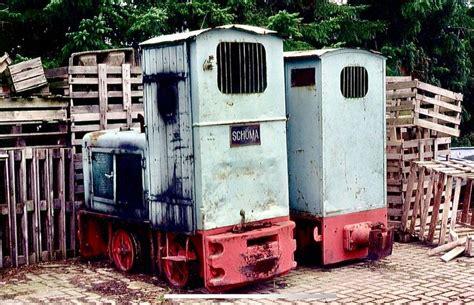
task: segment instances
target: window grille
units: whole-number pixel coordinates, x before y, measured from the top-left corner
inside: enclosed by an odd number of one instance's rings
[[[342,69],[340,76],[340,88],[342,95],[346,98],[361,98],[367,95],[368,89],[368,74],[367,70],[363,67],[357,66],[349,66]]]
[[[259,43],[220,42],[217,47],[217,59],[218,73],[217,78],[219,90],[225,94],[240,94],[261,93],[267,88],[266,62],[266,54],[264,46]]]

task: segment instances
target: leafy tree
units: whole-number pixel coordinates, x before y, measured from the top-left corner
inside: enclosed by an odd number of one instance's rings
[[[0,4],[0,52],[7,52],[18,60],[29,57],[41,56],[46,66],[65,65],[70,53],[85,50],[127,46],[137,46],[139,42],[157,35],[210,27],[231,23],[251,24],[277,30],[284,39],[284,50],[293,50],[328,47],[360,47],[378,50],[388,57],[387,70],[390,75],[409,74],[422,80],[465,94],[462,132],[465,136],[459,143],[474,144],[474,121],[470,115],[474,110],[473,58],[474,22],[473,9],[468,6],[467,0],[349,0],[349,5],[337,5],[324,0],[192,0],[6,0]]]
[[[471,94],[473,88],[471,80],[473,76],[472,62],[473,56],[472,50],[474,39],[474,20],[472,14],[472,7],[469,14],[468,2],[464,0],[389,0],[385,1],[367,0],[352,0],[351,4],[364,5],[368,7],[361,17],[371,20],[382,19],[386,25],[384,31],[378,33],[372,42],[375,47],[379,47],[383,54],[388,57],[387,68],[388,73],[392,75],[411,75],[416,78],[458,92],[463,92],[465,96],[463,103],[465,110],[463,114],[462,133],[468,137],[474,138],[468,135],[474,130],[474,123],[471,119],[470,113],[474,110],[474,101]],[[463,138],[462,143],[470,143]],[[455,145],[457,140],[453,139]]]
[[[269,18],[269,27],[280,32],[285,39],[285,50],[305,48],[342,47],[353,47],[366,46],[368,41],[374,38],[376,34],[383,29],[384,24],[377,20],[365,20],[360,17],[362,13],[369,7],[365,5],[357,5],[351,6],[334,4],[324,0],[319,0],[314,3],[312,13],[297,6],[292,5],[296,11],[291,13],[282,11]]]

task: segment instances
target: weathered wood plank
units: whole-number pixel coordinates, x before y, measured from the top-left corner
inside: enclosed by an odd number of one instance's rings
[[[408,217],[408,213],[411,207],[412,192],[413,192],[415,180],[416,180],[416,170],[415,166],[411,166],[410,173],[408,181],[404,204],[403,203],[403,208],[401,222],[403,231],[407,231],[408,227],[407,225]]]
[[[99,106],[100,114],[99,112],[100,119],[100,123],[101,129],[106,129],[107,127],[107,121],[108,99],[108,94],[107,96],[108,91],[106,77],[107,79],[107,71],[106,73],[107,65],[105,64],[99,64],[98,67],[99,86],[98,90],[99,96]]]
[[[459,201],[460,194],[462,181],[460,178],[455,178],[455,190],[453,199],[452,214],[453,215],[450,220],[450,230],[454,230],[455,228],[457,218]]]
[[[469,209],[471,201],[472,189],[473,180],[469,179],[466,184],[465,188],[464,189],[463,203],[463,207],[460,221],[464,223],[467,222],[468,218]]]
[[[130,65],[128,64],[123,64],[122,67],[122,80],[123,102],[123,108],[126,112],[127,127],[131,127],[132,123],[131,105],[132,105],[131,89],[130,74]]]
[[[444,244],[446,235],[448,220],[448,214],[450,209],[451,203],[451,198],[453,183],[453,177],[448,175],[447,180],[443,210],[441,221],[441,226],[439,238],[439,244]]]
[[[448,262],[460,255],[465,251],[465,247],[464,245],[462,246],[458,246],[445,254],[441,257],[441,260],[445,262]]]
[[[433,205],[433,210],[427,238],[428,242],[432,242],[434,237],[436,227],[438,220],[439,209],[440,207],[444,189],[446,176],[444,173],[437,173],[437,175],[439,175],[438,179],[438,183],[436,187],[436,191],[434,200]]]
[[[64,259],[66,258],[66,202],[65,185],[66,181],[65,172],[65,150],[60,148],[60,156],[59,158],[58,171],[54,174],[59,175],[57,181],[59,181],[58,190],[58,196],[60,201],[59,222],[58,234],[59,238],[59,244],[61,253],[61,257]]]
[[[417,89],[418,88],[422,90],[431,92],[431,93],[440,95],[456,100],[463,100],[463,95],[459,93],[455,93],[455,92],[432,85],[422,82],[418,81],[417,85]]]
[[[67,120],[67,111],[64,109],[60,109],[58,110],[43,110],[21,111],[4,111],[0,112],[0,122],[25,121],[63,121]]]
[[[26,149],[19,152],[21,156],[20,167],[20,173],[19,171],[20,177],[20,200],[23,204],[22,219],[23,251],[26,260],[26,264],[29,265],[29,250],[28,221],[27,198],[27,183],[26,160]]]
[[[15,185],[16,187],[15,166],[15,162],[14,151],[9,151],[8,154],[8,172],[7,176],[9,181],[8,182],[9,188],[7,196],[8,196],[9,215],[10,253],[11,260],[13,266],[18,266],[18,241],[17,228],[16,205],[16,192]]]
[[[98,74],[98,66],[69,66],[68,68],[69,74],[73,75],[76,74]],[[122,70],[121,66],[108,66],[107,69],[107,74],[121,74]],[[132,66],[131,69],[131,73],[134,74],[140,74],[143,72],[142,71],[141,67],[136,66]]]
[[[420,224],[419,236],[420,240],[424,240],[424,233],[427,222],[428,215],[430,206],[431,206],[431,200],[433,196],[434,187],[438,186],[437,185],[438,179],[438,175],[437,175],[432,171],[431,170],[430,175],[429,183],[428,185],[426,195],[423,201],[422,202],[423,204],[421,209]]]

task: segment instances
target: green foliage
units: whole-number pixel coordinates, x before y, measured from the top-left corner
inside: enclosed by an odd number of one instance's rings
[[[300,31],[302,18],[298,18],[298,13],[289,13],[284,10],[279,12],[275,15],[268,18],[268,28],[277,31],[282,38],[288,39],[299,38],[303,36]]]
[[[387,66],[387,72],[391,75],[410,75],[421,80],[458,92],[464,93],[463,105],[465,109],[462,118],[461,130],[463,135],[467,135],[462,141],[474,144],[471,139],[470,133],[474,132],[474,122],[469,114],[474,111],[473,84],[470,80],[474,74],[472,66],[474,34],[474,21],[471,7],[470,11],[466,0],[389,0],[385,1],[369,0],[352,0],[351,4],[368,5],[368,9],[362,14],[363,18],[374,21],[382,18],[386,24],[386,30],[377,34],[372,41],[374,48],[380,47],[383,54],[388,57]]]
[[[344,5],[338,5],[330,3],[326,0],[319,0],[314,2],[314,7],[309,11],[302,8],[303,4],[298,5],[294,3],[292,6],[295,12],[283,10],[272,16],[269,19],[268,27],[279,32],[282,37],[286,39],[285,50],[332,47],[354,47],[365,46],[366,42],[374,38],[376,34],[384,29],[384,23],[377,20],[365,20],[360,17],[362,13],[369,7],[365,5],[356,5],[352,6]]]
[[[134,45],[138,44],[140,42],[150,38],[154,36],[162,34],[166,32],[166,25],[168,18],[167,12],[163,9],[156,7],[152,7],[144,12],[140,12],[132,14],[131,18],[130,27],[125,34],[127,41]]]
[[[0,5],[0,53],[7,52],[16,60],[41,56],[45,66],[65,65],[70,53],[85,50],[127,46],[137,47],[138,43],[154,36],[188,30],[192,30],[232,23],[237,23],[268,27],[279,32],[284,39],[284,50],[295,50],[330,47],[358,47],[379,50],[387,57],[387,74],[392,75],[411,75],[420,79],[464,94],[462,133],[464,137],[455,143],[474,145],[474,119],[470,114],[474,112],[474,71],[473,67],[474,51],[474,10],[467,5],[467,0],[349,0],[349,5],[337,5],[325,0],[192,0],[12,0],[5,0]]]
[[[80,51],[85,51],[99,49],[104,49],[112,46],[104,41],[104,37],[111,33],[112,29],[108,27],[102,15],[92,17],[91,19],[84,19],[80,22],[78,30],[74,32],[66,33],[66,37],[68,38],[68,41],[64,48],[68,54],[71,50]]]

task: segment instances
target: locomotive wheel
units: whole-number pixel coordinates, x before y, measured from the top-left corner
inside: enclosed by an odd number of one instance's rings
[[[138,238],[134,234],[127,231],[123,229],[118,229],[114,234],[111,241],[111,248],[110,250],[112,259],[115,265],[120,271],[124,272],[128,272],[132,270],[138,261],[141,253],[141,249]]]
[[[185,287],[190,283],[190,279],[194,277],[196,266],[197,265],[195,260],[184,260],[180,261],[167,259],[164,259],[163,264],[164,273],[167,280],[172,286],[176,288],[181,289]],[[179,239],[175,239],[174,241],[169,243],[169,252],[168,252],[170,256],[186,256],[185,242]],[[196,254],[191,244],[189,244],[188,253],[188,257],[196,257]]]

